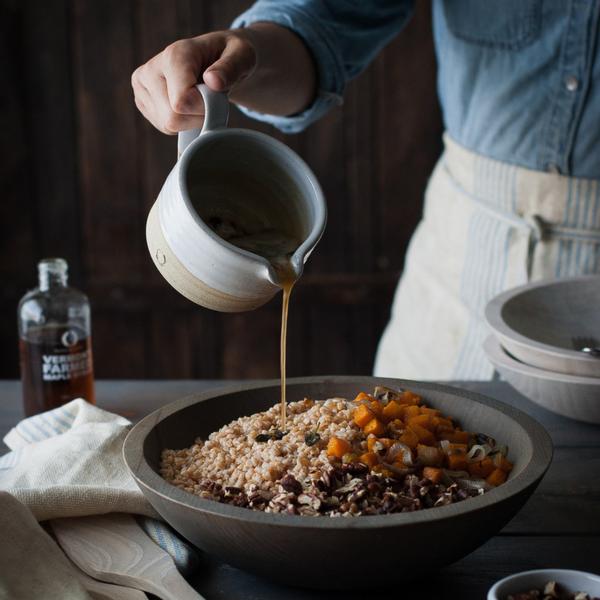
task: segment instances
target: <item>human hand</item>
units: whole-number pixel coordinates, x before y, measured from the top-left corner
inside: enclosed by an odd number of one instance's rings
[[[257,64],[257,52],[247,29],[213,32],[192,38],[176,41],[133,72],[131,79],[136,105],[142,114],[161,132],[172,135],[180,131],[202,127],[204,116],[204,104],[201,96],[195,87],[201,78],[213,91],[227,92],[252,74]]]

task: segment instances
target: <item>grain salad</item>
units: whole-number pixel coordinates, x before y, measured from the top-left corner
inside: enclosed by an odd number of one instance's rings
[[[359,393],[355,399],[333,398],[322,400],[305,399],[288,404],[286,430],[279,430],[280,406],[276,405],[263,412],[237,419],[213,433],[205,440],[197,439],[191,447],[179,450],[165,449],[161,458],[161,474],[169,483],[202,498],[261,511],[303,515],[356,516],[406,512],[454,503],[483,493],[504,481],[513,465],[506,459],[507,449],[488,436],[464,431],[456,426],[452,418],[426,406],[420,396],[409,391],[377,387],[373,394]]]

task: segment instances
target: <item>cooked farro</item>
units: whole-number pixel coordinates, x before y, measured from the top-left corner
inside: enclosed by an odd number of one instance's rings
[[[403,433],[411,427],[396,419],[380,417],[384,433],[366,435],[367,428],[376,429],[373,424],[358,425],[366,409],[356,410],[363,405],[368,406],[374,416],[394,399],[400,402],[402,394],[407,394],[414,406],[420,404],[420,397],[414,394],[378,388],[373,396],[360,394],[354,402],[339,397],[317,402],[310,399],[289,403],[287,409],[287,431],[279,432],[280,404],[276,405],[264,412],[237,419],[209,436],[206,442],[198,438],[190,448],[162,451],[161,474],[171,484],[203,498],[257,510],[307,515],[352,516],[406,512],[452,503],[483,493],[489,488],[485,481],[470,478],[469,472],[458,473],[439,468],[430,468],[430,455],[420,445],[412,450],[400,442]],[[453,433],[471,436],[469,448],[479,464],[478,452],[487,441],[495,447],[495,441],[486,436],[469,434],[457,428]],[[421,413],[441,422],[450,422],[448,418],[432,416],[438,412],[421,406]],[[448,441],[434,443],[440,456]],[[367,465],[369,455],[375,457],[377,464]],[[410,456],[399,454],[397,449],[403,446]],[[457,458],[448,456],[440,460],[449,461]],[[427,422],[425,417],[419,417],[419,423]],[[451,444],[454,453],[459,444]]]

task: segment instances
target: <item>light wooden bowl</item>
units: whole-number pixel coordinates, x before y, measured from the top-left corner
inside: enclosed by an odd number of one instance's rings
[[[422,394],[428,404],[456,417],[464,428],[488,434],[509,447],[509,458],[515,466],[507,482],[483,495],[451,505],[409,513],[348,518],[314,517],[264,513],[202,499],[169,484],[158,474],[161,449],[188,447],[197,436],[204,437],[236,418],[264,410],[279,401],[279,380],[268,384],[248,384],[180,399],[154,412],[134,426],[124,444],[124,460],[143,493],[159,513],[180,533],[198,547],[232,565],[290,585],[330,589],[346,589],[373,586],[373,573],[388,574],[375,581],[382,586],[390,584],[389,574],[396,582],[417,577],[457,560],[475,549],[499,531],[519,510],[534,490],[551,462],[552,442],[543,427],[523,412],[472,392],[439,385],[366,377],[315,377],[289,380],[288,397],[291,402],[306,397],[323,399],[335,396],[353,397],[361,390],[372,390],[376,383],[396,388],[405,387]]]
[[[550,411],[574,419],[591,423],[600,423],[600,378],[567,375],[541,369],[524,364],[509,354],[494,336],[489,336],[484,343],[484,350],[489,360],[501,374],[512,386],[529,399]]]
[[[493,298],[485,308],[486,320],[503,347],[512,355],[523,363],[549,371],[588,377],[600,377],[600,360],[574,349],[572,339],[576,337],[593,337],[600,340],[600,276],[584,276],[553,280],[548,280],[513,288]]]

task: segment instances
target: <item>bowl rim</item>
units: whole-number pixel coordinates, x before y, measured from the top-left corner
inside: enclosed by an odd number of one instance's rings
[[[504,600],[498,597],[498,593],[505,584],[532,576],[539,575],[553,575],[553,578],[548,581],[556,580],[560,583],[558,580],[560,576],[566,576],[581,577],[582,579],[591,579],[600,585],[600,575],[585,571],[571,569],[549,568],[543,569],[536,569],[518,572],[507,576],[495,582],[488,592],[487,600]]]
[[[560,373],[544,369],[524,363],[511,355],[509,351],[503,346],[501,341],[491,333],[484,341],[483,348],[486,355],[493,365],[523,375],[547,381],[569,384],[600,386],[600,377],[595,377]]]
[[[408,388],[417,390],[459,394],[461,398],[485,405],[511,418],[528,437],[531,447],[531,458],[521,473],[482,495],[454,504],[408,513],[397,513],[385,515],[363,516],[359,518],[311,518],[300,515],[291,515],[251,510],[201,498],[167,483],[162,477],[151,468],[144,456],[143,445],[147,436],[156,425],[173,414],[194,404],[234,393],[265,388],[280,387],[280,380],[276,379],[230,385],[181,398],[154,411],[135,424],[124,441],[122,453],[125,464],[142,491],[147,490],[163,499],[203,513],[248,523],[283,526],[321,531],[325,529],[374,529],[405,525],[410,526],[426,522],[437,522],[485,509],[489,506],[503,502],[533,486],[537,485],[550,465],[553,452],[552,441],[545,428],[533,418],[520,410],[483,395],[448,385],[407,380],[366,376],[329,376],[288,378],[288,385],[343,384],[358,382]],[[163,485],[168,485],[168,494],[159,490]]]
[[[600,275],[587,275],[554,279],[544,279],[533,283],[529,283],[508,289],[494,297],[488,302],[484,310],[484,316],[489,327],[506,343],[513,344],[520,349],[553,358],[593,366],[600,366],[598,359],[572,349],[562,348],[534,340],[522,334],[510,326],[503,318],[502,312],[507,303],[525,293],[541,288],[567,284],[571,285],[578,282],[600,280]]]

